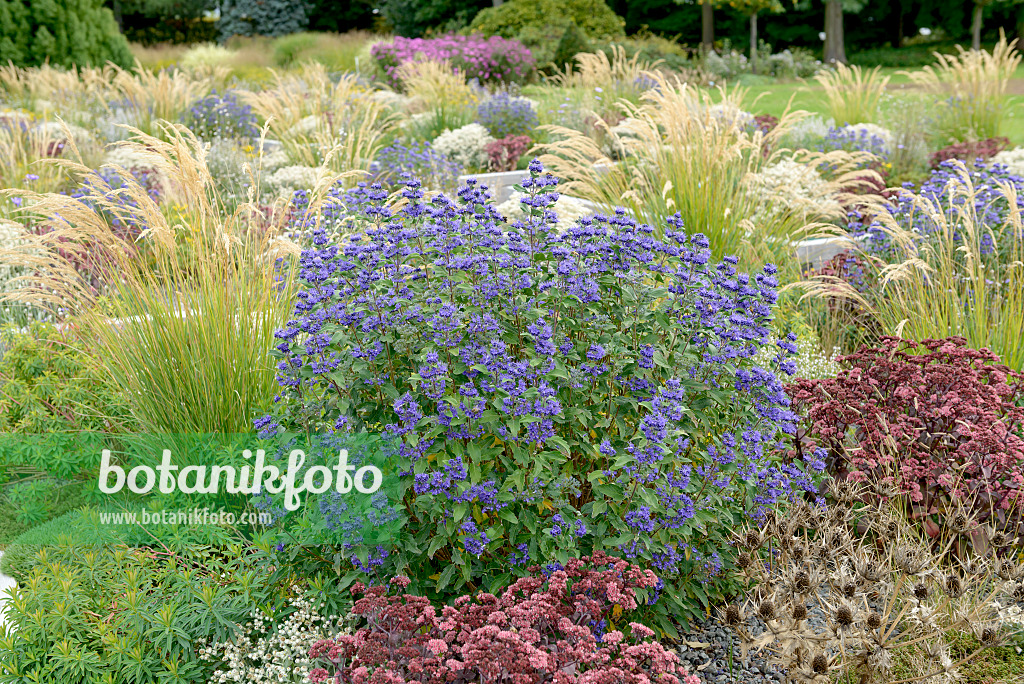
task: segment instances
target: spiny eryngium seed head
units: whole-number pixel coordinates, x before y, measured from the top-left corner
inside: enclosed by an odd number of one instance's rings
[[[812,665],[812,669],[815,674],[826,674],[828,671],[828,658],[823,654],[818,654],[813,658]]]
[[[776,610],[774,605],[770,599],[765,599],[760,604],[758,608],[758,615],[764,620],[769,620],[775,617]]]
[[[745,546],[749,549],[752,550],[759,548],[761,544],[761,535],[755,530],[751,530],[746,533],[744,541]]]
[[[740,609],[736,604],[732,604],[727,607],[725,615],[725,623],[730,626],[738,625],[742,620],[742,614]]]
[[[793,606],[791,614],[794,620],[800,621],[806,619],[808,615],[808,611],[806,605],[798,603]]]
[[[868,616],[866,622],[868,627],[872,629],[876,629],[881,626],[882,622],[881,616],[876,612],[872,611]]]
[[[920,600],[924,600],[928,598],[929,592],[927,585],[922,582],[919,582],[914,586],[913,591],[915,597]]]
[[[836,623],[845,627],[851,625],[853,622],[853,615],[852,611],[848,606],[842,605],[836,610],[835,617]]]
[[[947,594],[950,598],[957,598],[962,595],[963,590],[960,578],[954,575],[951,575],[946,578],[944,587]]]

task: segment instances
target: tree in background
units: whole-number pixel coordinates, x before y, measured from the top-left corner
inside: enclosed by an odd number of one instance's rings
[[[238,35],[243,36],[259,35],[272,36],[280,36],[305,30],[308,24],[308,18],[305,2],[289,0],[225,0],[221,5],[221,12],[218,28],[222,40]]]
[[[750,59],[752,72],[757,74],[757,56],[758,34],[757,20],[758,14],[764,12],[779,13],[783,12],[784,8],[780,0],[729,0],[730,6],[748,17],[750,34]]]
[[[825,35],[823,61],[827,63],[847,63],[844,33],[844,12],[860,12],[866,4],[866,0],[825,0],[825,22],[824,31]]]
[[[985,9],[993,5],[1016,6],[1024,5],[1024,0],[974,0],[973,4],[971,25],[972,47],[975,50],[980,50],[981,46],[982,25]]]
[[[0,57],[3,63],[12,62],[18,66],[38,66],[45,62],[62,67],[103,65],[109,61],[124,67],[132,66],[134,60],[127,42],[119,30],[113,13],[102,5],[101,0],[0,0]]]
[[[380,4],[380,11],[397,35],[405,37],[418,37],[431,32],[441,33],[454,31],[464,28],[472,21],[479,11],[492,6],[492,0],[383,0]]]
[[[711,0],[700,0],[702,16],[702,31],[701,44],[705,54],[714,50],[714,7]]]
[[[214,41],[217,36],[216,22],[204,19],[205,12],[217,8],[217,0],[114,0],[112,7],[122,31],[129,41],[150,44],[166,42],[186,44]]]

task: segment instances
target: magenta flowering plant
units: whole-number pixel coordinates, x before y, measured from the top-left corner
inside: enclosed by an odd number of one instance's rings
[[[526,83],[533,76],[536,65],[533,55],[523,44],[516,40],[497,37],[447,35],[435,38],[407,38],[397,37],[391,42],[379,43],[372,48],[371,55],[376,61],[379,71],[389,85],[397,89],[400,84],[395,71],[404,62],[428,60],[446,61],[470,80],[475,79],[482,84]]]

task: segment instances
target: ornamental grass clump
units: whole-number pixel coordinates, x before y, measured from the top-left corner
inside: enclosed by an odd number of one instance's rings
[[[341,208],[303,213],[312,241],[294,273],[301,283],[292,319],[276,334],[282,393],[275,414],[256,422],[261,432],[379,428],[400,439],[400,467],[409,481],[402,507],[406,526],[379,571],[409,573],[417,591],[447,595],[473,586],[497,593],[529,564],[559,562],[600,550],[659,571],[665,588],[646,595],[658,627],[672,634],[675,621],[697,614],[720,588],[714,576],[729,560],[724,544],[726,529],[815,487],[819,458],[784,463],[781,440],[796,420],[777,374],[793,372],[793,339],[776,339],[771,332],[772,307],[776,301],[776,268],[770,264],[751,276],[738,270],[735,256],[712,263],[708,239],[700,233],[686,234],[678,214],[664,219],[664,239],[620,210],[612,216],[586,216],[561,229],[552,210],[558,181],[533,161],[522,187],[526,218],[506,222],[474,181],[464,186],[455,201],[440,194],[426,203],[417,181],[407,181],[397,194],[365,183],[345,193]],[[339,213],[350,237],[331,240]],[[753,360],[764,347],[773,350],[767,367]]]
[[[183,126],[165,123],[160,139],[134,130],[134,140],[122,145],[137,152],[145,151],[175,188],[177,207],[164,207],[143,181],[120,167],[103,167],[97,172],[75,160],[74,144],[60,166],[81,184],[72,195],[14,190],[4,192],[25,201],[24,216],[32,220],[40,233],[0,253],[5,262],[24,267],[18,290],[6,298],[38,305],[70,324],[110,385],[129,403],[135,428],[150,433],[236,433],[249,431],[252,417],[266,408],[274,392],[275,372],[266,355],[276,329],[287,317],[289,284],[275,263],[295,249],[278,238],[281,214],[261,205],[257,194],[259,170],[250,172],[252,195],[233,211],[227,211],[205,161],[205,145]],[[80,264],[87,263],[98,284],[83,275]]]
[[[940,98],[935,132],[948,143],[959,141],[985,139],[999,136],[1006,111],[1005,97],[1009,82],[1021,60],[1020,53],[1015,49],[1017,41],[1007,42],[1001,30],[999,41],[991,52],[983,50],[966,50],[959,46],[957,55],[934,54],[938,63],[907,74],[912,81]]]
[[[909,525],[903,513],[878,503],[878,493],[847,483],[834,483],[831,506],[799,504],[761,526],[748,527],[737,535],[738,563],[746,591],[742,599],[723,608],[720,619],[740,636],[744,659],[750,650],[767,651],[771,663],[782,667],[787,684],[843,682],[902,684],[918,681],[955,681],[959,670],[986,650],[1006,642],[1020,627],[999,617],[1000,601],[1013,603],[1024,600],[1024,567],[1014,558],[997,558],[994,544],[951,565],[944,549],[933,551],[917,529]],[[978,646],[960,657],[952,656],[951,641],[966,633],[975,636]],[[976,525],[966,516],[955,525],[973,526],[978,537],[993,541],[1002,534]],[[918,664],[906,678],[896,675],[896,665],[909,660]]]
[[[846,368],[834,378],[801,380],[788,388],[796,409],[806,415],[806,425],[796,446],[797,452],[824,447],[832,473],[839,477],[891,484],[905,510],[932,537],[939,537],[941,518],[966,507],[977,520],[1014,535],[1024,535],[1024,421],[1022,375],[1007,369],[991,351],[967,348],[965,339],[925,340],[919,344],[884,336],[877,347],[865,348],[840,360]]]
[[[803,283],[809,294],[835,301],[845,300],[871,314],[883,332],[918,340],[962,335],[972,349],[988,348],[1016,371],[1024,369],[1024,269],[1024,225],[1022,217],[1024,181],[997,165],[968,167],[959,161],[946,161],[918,191],[905,189],[884,207],[869,212],[867,218],[851,223],[851,232],[863,238],[856,243],[858,256],[878,287],[863,292],[840,278],[818,275]]]
[[[332,171],[340,173],[357,170],[368,171],[397,121],[384,102],[372,96],[372,92],[361,85],[356,74],[345,74],[336,80],[332,79],[323,65],[308,62],[296,73],[273,73],[274,81],[270,88],[257,92],[239,91],[239,97],[252,108],[260,124],[268,126],[270,137],[280,141],[293,165],[315,168],[326,164]]]
[[[565,566],[531,567],[528,574],[497,595],[484,592],[461,596],[438,612],[425,597],[389,592],[406,588],[411,580],[397,576],[386,586],[365,587],[360,582],[351,592],[358,597],[352,611],[362,625],[354,633],[323,640],[310,648],[310,655],[320,666],[309,673],[310,682],[350,681],[356,684],[390,681],[415,682],[425,684],[492,682],[566,683],[699,684],[699,677],[688,673],[676,654],[651,639],[653,630],[629,618],[643,600],[642,590],[654,587],[658,581],[654,573],[597,551],[594,556],[568,561]]]
[[[828,103],[829,113],[837,125],[869,123],[876,120],[879,102],[890,79],[890,76],[881,76],[881,67],[865,70],[856,65],[850,66],[837,62],[829,68],[818,71],[814,77],[823,89]]]
[[[707,236],[716,258],[737,250],[745,259],[776,262],[782,269],[795,268],[794,241],[834,228],[844,217],[839,210],[850,190],[877,180],[877,173],[862,168],[875,159],[869,152],[832,151],[819,158],[804,157],[801,161],[817,169],[826,169],[831,192],[839,201],[812,213],[771,211],[770,201],[751,178],[790,155],[779,144],[804,113],[788,112],[768,134],[753,125],[753,117],[741,110],[742,92],[722,93],[722,103],[707,92],[654,72],[647,74],[656,85],[642,94],[640,105],[624,100],[617,104],[626,119],[598,120],[596,125],[613,139],[606,148],[621,150],[621,161],[614,164],[591,135],[560,126],[543,126],[554,141],[543,146],[542,161],[561,177],[573,179],[565,185],[568,193],[594,202],[607,209],[622,205],[641,220],[657,226],[661,217],[679,212],[686,226]]]

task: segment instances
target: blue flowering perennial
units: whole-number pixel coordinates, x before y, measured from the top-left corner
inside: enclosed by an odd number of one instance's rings
[[[504,92],[500,92],[478,104],[477,117],[477,122],[484,126],[493,137],[500,139],[515,135],[531,136],[539,124],[538,116],[529,100],[519,97],[513,97]]]
[[[459,164],[433,149],[429,142],[417,142],[409,143],[399,140],[380,150],[371,169],[375,181],[382,182],[395,181],[407,174],[418,179],[430,189],[448,191],[454,190],[457,186],[458,178],[464,170]]]
[[[1009,221],[1010,203],[1001,186],[1010,186],[1016,191],[1017,211],[1024,211],[1024,178],[1011,173],[1006,166],[978,161],[964,170],[957,161],[943,161],[917,189],[912,183],[904,183],[904,190],[886,207],[899,226],[916,234],[918,247],[941,238],[942,229],[932,214],[933,210],[942,213],[950,226],[957,226],[965,215],[977,218],[978,248],[983,257],[1005,262],[998,253],[999,248],[1010,252],[1023,236],[1005,236],[1011,239],[1000,239],[1012,227]],[[896,244],[880,222],[855,213],[851,216],[850,231],[861,238],[865,251],[891,261],[903,257],[905,250]],[[955,230],[951,239],[961,242],[962,236]],[[915,194],[931,205],[927,208],[915,198]]]
[[[393,560],[423,586],[455,590],[471,582],[497,588],[526,563],[555,563],[600,548],[658,569],[668,585],[654,607],[666,621],[706,603],[729,549],[732,526],[815,489],[822,463],[787,462],[783,440],[795,431],[795,418],[776,372],[793,373],[793,340],[776,340],[769,331],[777,284],[774,265],[752,276],[738,272],[735,257],[711,264],[707,237],[685,234],[679,216],[668,217],[664,240],[619,210],[612,215],[580,219],[575,226],[560,233],[552,210],[558,181],[533,161],[522,187],[527,218],[509,223],[497,213],[486,192],[471,180],[454,200],[442,195],[425,202],[419,182],[405,181],[401,209],[393,210],[382,187],[365,184],[346,192],[340,210],[359,234],[333,244],[322,227],[312,228],[312,247],[301,254],[297,274],[304,286],[297,298],[294,318],[276,333],[280,392],[276,413],[256,422],[267,435],[284,428],[327,432],[339,426],[379,426],[400,440],[401,467],[411,482],[405,498],[409,520]],[[753,360],[765,345],[775,349],[772,368],[761,367]]]
[[[184,122],[200,139],[209,140],[216,138],[251,140],[258,138],[260,134],[256,116],[250,105],[243,103],[235,92],[230,90],[219,95],[215,90],[208,95],[196,101],[185,114]]]
[[[882,162],[888,161],[891,153],[889,145],[885,139],[877,135],[872,134],[862,128],[844,126],[830,128],[825,137],[818,145],[818,151],[825,152],[844,150],[850,152],[866,151],[872,153]]]

